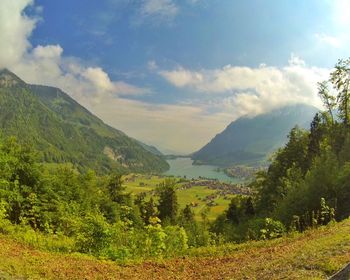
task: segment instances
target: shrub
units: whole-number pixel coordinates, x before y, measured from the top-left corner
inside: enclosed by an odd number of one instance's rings
[[[145,247],[145,251],[146,255],[154,257],[158,257],[162,255],[166,248],[165,243],[166,234],[160,224],[151,224],[145,227],[146,231]]]
[[[272,218],[268,218],[262,219],[261,218],[257,219],[249,220],[247,226],[247,230],[246,235],[247,239],[254,240],[263,240],[277,238],[282,236],[286,231],[285,227],[284,226],[280,221],[274,220]]]
[[[164,241],[166,245],[165,251],[165,255],[169,256],[173,256],[177,254],[177,253],[181,253],[185,251],[188,247],[188,238],[186,232],[182,227],[176,226],[168,226],[164,228],[164,231],[166,235],[166,236]]]
[[[84,219],[83,223],[78,234],[76,238],[77,241],[76,244],[78,251],[85,253],[91,253],[95,255],[99,255],[110,247],[112,239],[112,236],[109,224],[108,224],[103,216],[99,214],[88,214]]]

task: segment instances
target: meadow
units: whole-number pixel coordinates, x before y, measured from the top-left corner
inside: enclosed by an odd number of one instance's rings
[[[177,196],[180,209],[184,209],[186,205],[191,205],[197,220],[201,220],[202,216],[201,213],[206,212],[207,214],[207,218],[211,221],[215,220],[216,217],[227,209],[230,202],[234,195],[230,194],[223,195],[206,185],[206,180],[196,179],[197,184],[189,188],[183,188],[184,185],[191,181],[178,177],[173,177],[173,179],[177,181]],[[146,199],[149,199],[157,188],[167,177],[154,175],[130,174],[122,178],[127,191],[131,193],[134,197],[141,193],[146,193]],[[209,196],[215,196],[211,201],[210,206],[207,205],[209,201],[205,198]],[[203,182],[203,185],[197,185],[199,182]]]

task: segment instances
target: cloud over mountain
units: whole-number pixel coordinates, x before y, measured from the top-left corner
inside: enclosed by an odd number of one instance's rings
[[[159,74],[175,87],[191,89],[199,94],[214,94],[231,93],[230,96],[223,99],[223,106],[235,111],[240,115],[253,115],[265,112],[278,107],[293,103],[305,103],[320,106],[319,99],[317,96],[317,83],[327,78],[329,73],[329,69],[320,68],[307,66],[303,60],[292,54],[288,64],[283,67],[277,67],[262,65],[254,68],[250,67],[243,67],[228,65],[220,69],[210,69],[190,70],[182,67],[172,70],[160,71]]]

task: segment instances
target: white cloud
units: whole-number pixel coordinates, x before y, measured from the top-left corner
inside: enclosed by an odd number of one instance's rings
[[[68,58],[63,56],[63,48],[58,45],[39,45],[35,47],[30,45],[29,38],[36,25],[38,18],[30,18],[24,13],[24,9],[29,5],[33,5],[33,1],[27,0],[20,0],[16,1],[8,0],[4,0],[0,2],[0,68],[6,67],[12,70],[25,79],[28,83],[37,83],[57,86],[70,93],[77,98],[83,95],[86,95],[96,102],[105,95],[111,94],[130,95],[146,94],[149,90],[130,85],[123,81],[112,81],[106,72],[101,67],[86,67],[81,62],[76,59]]]
[[[189,88],[201,94],[225,94],[230,96],[224,99],[220,105],[233,115],[240,115],[245,114],[252,115],[260,113],[288,104],[301,102],[320,106],[319,99],[317,95],[317,82],[321,81],[327,78],[329,73],[329,69],[313,67],[308,67],[303,60],[292,54],[287,66],[278,68],[261,64],[258,68],[240,67],[228,65],[220,69],[202,69],[198,71],[193,71],[185,69],[181,67],[177,69],[169,71],[161,71],[158,73],[170,83],[179,88]]]
[[[8,0],[2,0],[0,4],[0,67],[5,67],[13,64],[19,61],[31,46],[28,39],[37,22],[37,18],[29,18],[22,13],[25,7],[32,4],[33,0],[18,0],[14,1]]]
[[[181,67],[177,69],[172,71],[160,71],[159,74],[169,81],[171,83],[177,87],[184,87],[190,85],[198,85],[202,83],[203,81],[203,75],[199,72],[187,70]]]
[[[316,33],[315,36],[318,41],[322,43],[324,43],[333,47],[338,48],[342,46],[342,43],[340,38],[335,36],[328,35],[324,33]]]
[[[150,62],[149,60],[147,64],[148,70],[153,71],[157,69],[158,69],[158,65],[157,65],[156,61],[152,60]]]
[[[177,5],[171,0],[143,0],[142,3],[140,10],[140,16],[139,21],[143,21],[147,19],[154,20],[166,21],[170,21],[174,19],[178,13],[179,9]]]

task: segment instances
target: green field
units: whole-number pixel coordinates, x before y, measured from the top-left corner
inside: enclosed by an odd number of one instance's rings
[[[177,182],[178,191],[177,189],[178,199],[180,209],[182,209],[188,204],[192,205],[195,215],[197,220],[201,219],[201,212],[206,208],[209,208],[208,216],[209,220],[214,220],[219,214],[223,213],[228,206],[233,195],[226,195],[226,197],[218,195],[213,201],[213,206],[206,207],[207,203],[208,202],[203,200],[208,196],[215,194],[217,190],[209,189],[206,185],[200,186],[194,186],[188,189],[182,189],[182,186],[186,183],[180,178],[174,178]],[[160,176],[156,176],[135,174],[131,174],[123,177],[124,184],[128,192],[132,193],[134,196],[143,192],[147,194],[145,199],[149,199],[151,192],[157,188],[165,179],[167,177]]]

